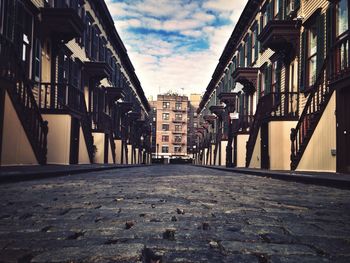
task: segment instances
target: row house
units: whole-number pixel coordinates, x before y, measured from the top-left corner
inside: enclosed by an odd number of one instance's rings
[[[70,164],[103,163],[132,164],[150,162],[150,143],[151,138],[148,114],[150,108],[125,47],[114,26],[113,20],[104,1],[96,0],[0,0],[0,160],[1,165],[32,164]]]
[[[196,159],[197,163],[207,165],[221,165],[278,170],[350,172],[350,118],[346,114],[350,112],[349,67],[349,0],[249,0],[228,41],[198,109],[202,119],[201,127],[196,132],[201,140]]]

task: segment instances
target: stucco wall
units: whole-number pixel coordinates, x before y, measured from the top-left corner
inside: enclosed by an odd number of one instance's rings
[[[80,126],[79,143],[79,164],[89,164],[90,162],[89,156],[85,140],[82,128]]]
[[[226,151],[227,143],[229,142],[225,141],[221,141],[221,161],[220,165],[223,166],[227,165],[226,164]]]
[[[249,135],[247,134],[239,134],[241,135],[237,135],[237,167],[245,167],[246,159],[246,144],[249,137]]]
[[[122,150],[121,146],[122,148],[122,141],[120,140],[116,140],[113,142],[115,142],[116,158],[116,164],[121,164],[121,160]]]
[[[127,146],[128,150],[128,163],[126,164],[132,164],[132,145],[128,144]]]
[[[93,133],[94,143],[94,144],[96,147],[96,151],[94,159],[94,163],[98,163],[103,164],[104,162],[104,152],[105,134],[103,133]]]
[[[1,161],[0,164],[5,166],[6,165],[15,165],[22,164],[27,165],[38,164],[37,160],[33,151],[30,143],[26,135],[22,125],[20,121],[9,97],[6,91],[5,95],[4,116],[3,132],[2,137]]]
[[[336,118],[335,114],[336,106],[336,93],[334,92],[314,132],[302,157],[296,170],[303,171],[323,171],[336,172],[336,157],[331,155],[331,150],[336,148]]]
[[[48,164],[69,164],[70,150],[70,145],[71,123],[71,116],[69,115],[44,114],[43,119],[48,121],[48,137],[47,142],[48,146],[47,161]]]
[[[260,135],[261,131],[259,127],[259,130],[255,144],[252,156],[249,164],[249,168],[261,168],[261,140],[260,142],[261,133]]]
[[[270,169],[273,170],[290,170],[290,163],[291,145],[290,136],[291,128],[295,127],[297,123],[296,121],[270,121],[268,128],[269,147]]]

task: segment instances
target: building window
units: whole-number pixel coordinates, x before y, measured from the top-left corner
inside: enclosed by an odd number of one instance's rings
[[[181,150],[181,146],[174,146],[174,152],[177,153],[181,153],[182,149]]]
[[[349,26],[349,21],[348,4],[348,0],[340,0],[336,7],[336,43],[338,43],[336,52],[337,52],[338,61],[336,63],[336,71],[343,70],[348,67],[349,67],[349,40],[344,40],[344,37],[343,37],[348,30]]]
[[[310,27],[308,31],[307,58],[307,66],[308,76],[307,80],[308,86],[310,86],[314,84],[316,79],[317,56],[317,29],[316,24],[315,24]]]
[[[168,153],[169,151],[169,147],[167,146],[162,146],[162,153]]]
[[[182,139],[182,136],[180,135],[176,135],[174,138],[174,142],[177,143],[181,143]]]
[[[162,142],[169,142],[169,136],[167,135],[163,135],[162,138]]]
[[[195,121],[193,124],[194,129],[195,128],[199,127],[198,126],[198,125]]]
[[[162,120],[169,120],[169,113],[163,113],[162,116]]]
[[[175,125],[175,131],[177,132],[181,132],[182,130],[182,125]]]
[[[341,35],[348,30],[348,7],[348,0],[340,0],[338,4],[337,3],[336,15],[337,19],[336,30],[336,35],[337,37]]]
[[[279,92],[279,84],[280,72],[279,65],[278,61],[276,61],[272,63],[272,67],[271,82],[271,92]]]
[[[175,109],[177,110],[181,110],[182,106],[182,103],[180,102],[176,102],[175,105]]]
[[[162,124],[162,131],[169,131],[169,124]]]
[[[170,102],[163,102],[163,109],[169,109],[170,107]]]
[[[175,114],[175,120],[180,120],[181,122],[182,118],[182,114]]]

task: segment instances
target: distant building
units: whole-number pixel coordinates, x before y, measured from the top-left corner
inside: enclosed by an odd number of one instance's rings
[[[201,100],[201,95],[199,94],[192,94],[191,93],[190,98],[188,105],[188,119],[187,140],[187,152],[190,157],[192,157],[193,153],[195,152],[197,147],[196,130],[199,126],[199,117],[196,111],[197,111],[198,108]]]
[[[150,102],[152,110],[151,109],[152,127],[152,147],[153,157],[162,157],[168,159],[178,157],[187,157],[187,130],[188,114],[187,116],[189,100],[187,96],[182,96],[175,94],[165,94],[163,95],[158,95],[156,101]]]

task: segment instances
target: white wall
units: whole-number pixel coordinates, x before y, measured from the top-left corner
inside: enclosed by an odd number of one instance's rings
[[[30,143],[10,99],[9,95],[5,92],[4,118],[2,139],[1,160],[0,164],[5,166],[6,165],[16,165],[20,164],[27,165],[34,165],[38,163]]]
[[[48,138],[47,142],[48,146],[47,161],[48,164],[69,164],[70,150],[71,121],[71,115],[48,114],[44,114],[43,119],[48,121]]]

